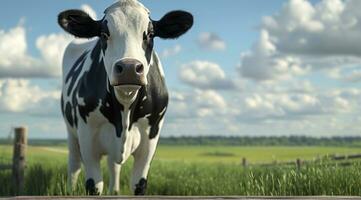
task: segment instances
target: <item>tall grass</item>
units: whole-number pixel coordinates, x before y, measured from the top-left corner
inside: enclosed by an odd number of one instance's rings
[[[235,164],[209,164],[178,162],[154,161],[149,178],[148,195],[277,195],[281,196],[296,195],[361,195],[361,163],[356,163],[348,167],[342,167],[335,165],[315,165],[305,166],[298,170],[293,167],[254,167],[244,168]],[[79,180],[76,193],[70,194],[66,184],[66,165],[49,165],[32,164],[26,168],[26,178],[24,195],[84,195],[84,178],[82,174]],[[0,183],[4,183],[0,188],[0,196],[8,196],[12,195],[11,178],[11,171],[0,171]],[[121,194],[131,194],[129,187],[129,183],[131,171],[131,162],[122,167],[121,184]],[[105,166],[103,167],[105,186],[105,194],[107,194],[108,176]]]

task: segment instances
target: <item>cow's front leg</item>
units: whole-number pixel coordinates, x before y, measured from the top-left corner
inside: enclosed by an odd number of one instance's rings
[[[93,138],[91,132],[86,132],[88,133],[79,133],[79,138],[81,154],[84,166],[85,172],[85,180],[86,178],[85,188],[88,195],[101,195],[103,190],[103,184],[100,166],[100,162],[101,156],[98,146],[99,146]],[[87,129],[83,129],[83,131],[86,130]]]
[[[69,152],[68,159],[68,177],[67,181],[68,187],[71,192],[75,191],[77,181],[81,168],[81,163],[80,150],[78,140],[69,130],[68,133],[68,148]]]
[[[115,162],[117,161],[110,156],[108,156],[108,160],[109,176],[109,183],[110,193],[113,194],[119,194],[119,185],[120,173],[121,165]]]
[[[159,133],[155,138],[151,139],[150,139],[148,135],[143,133],[141,137],[141,141],[137,149],[133,154],[134,159],[134,163],[132,176],[131,187],[133,190],[135,195],[145,195],[147,187],[147,179],[149,168],[155,152],[159,137]]]
[[[91,153],[92,150],[87,148],[87,149],[82,150],[82,155],[85,171],[85,177],[86,179],[85,188],[88,195],[101,195],[102,193],[103,188],[103,184],[100,166],[100,157],[98,158],[94,157]]]

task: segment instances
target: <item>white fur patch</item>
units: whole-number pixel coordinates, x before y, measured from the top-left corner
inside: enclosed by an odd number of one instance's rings
[[[159,116],[161,116],[166,112],[167,108],[166,106],[159,114]]]
[[[154,51],[153,50],[153,55],[152,57],[154,61],[154,64],[156,64],[162,77],[165,77],[165,75],[162,64],[159,58],[157,53]]]

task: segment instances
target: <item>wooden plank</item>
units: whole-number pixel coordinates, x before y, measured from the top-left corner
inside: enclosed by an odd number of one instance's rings
[[[361,158],[361,154],[354,154],[353,155],[349,155],[348,154],[347,159],[360,159]]]
[[[353,154],[349,155],[335,155],[331,157],[333,161],[334,160],[339,160],[354,159],[359,159],[361,158],[361,154]]]
[[[155,199],[168,200],[180,200],[184,199],[195,200],[233,200],[237,199],[244,200],[267,200],[267,199],[271,200],[275,199],[288,200],[286,199],[293,200],[299,200],[303,199],[308,200],[336,200],[340,199],[348,200],[361,199],[360,197],[344,196],[292,196],[288,197],[282,196],[249,196],[251,197],[243,196],[144,196],[140,197],[130,196],[103,196],[99,197],[87,196],[75,197],[57,196],[53,197],[45,196],[22,196],[18,197],[14,197],[0,198],[0,199],[21,200],[37,199],[42,200],[51,200],[55,199],[60,200],[75,200],[94,199],[117,200],[115,199],[124,200],[151,200]]]

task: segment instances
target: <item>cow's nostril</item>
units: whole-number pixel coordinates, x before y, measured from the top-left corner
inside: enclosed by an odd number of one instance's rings
[[[121,74],[123,70],[123,67],[121,65],[117,65],[116,67],[119,74]]]
[[[136,67],[136,71],[138,74],[142,74],[144,71],[144,66],[142,64],[138,64]]]

